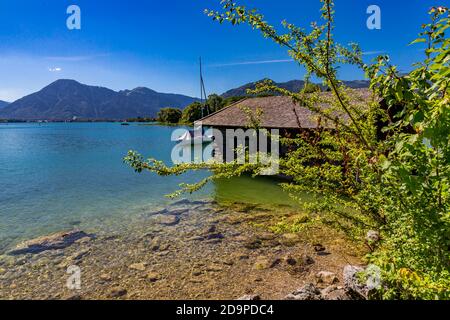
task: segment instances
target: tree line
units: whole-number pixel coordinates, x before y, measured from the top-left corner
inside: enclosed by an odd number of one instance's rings
[[[197,101],[193,103],[188,106],[183,110],[182,109],[169,107],[160,109],[157,116],[157,121],[161,123],[172,124],[192,124],[196,121],[207,115],[218,111],[230,105],[231,104],[244,98],[245,97],[232,97],[224,98],[216,94],[209,95],[207,100],[203,103]]]

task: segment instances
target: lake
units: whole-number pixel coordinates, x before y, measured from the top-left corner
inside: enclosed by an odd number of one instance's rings
[[[67,229],[78,228],[96,233],[124,227],[144,211],[165,206],[170,200],[164,197],[178,188],[180,182],[195,182],[206,176],[208,172],[194,172],[176,177],[162,177],[152,173],[137,174],[122,161],[128,150],[137,150],[146,157],[154,157],[170,164],[170,153],[176,142],[169,141],[175,127],[133,124],[129,126],[122,126],[118,123],[21,123],[19,124],[0,124],[0,253],[20,241]],[[284,204],[293,202],[273,180],[268,178],[254,179],[244,177],[213,183],[193,196],[197,198],[209,198],[219,201]]]

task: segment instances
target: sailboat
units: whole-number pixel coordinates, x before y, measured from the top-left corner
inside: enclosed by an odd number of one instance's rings
[[[204,144],[208,144],[214,141],[212,136],[204,136],[202,127],[201,129],[190,130],[185,133],[176,140],[179,145],[187,145]],[[200,56],[199,63],[200,61],[200,78],[201,100],[201,106],[202,104],[201,112],[202,118],[209,113],[209,108],[206,106],[207,96],[204,83],[202,71],[202,61]],[[202,132],[198,132],[198,130],[202,130]]]
[[[202,134],[196,133],[195,130],[189,130],[177,139],[178,144],[181,145],[209,144],[209,143],[213,142],[213,137],[211,136],[206,136]]]

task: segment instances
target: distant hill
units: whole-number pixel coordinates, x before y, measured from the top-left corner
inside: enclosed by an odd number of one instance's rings
[[[178,94],[160,93],[144,87],[139,87],[132,90],[119,91],[120,96],[118,101],[122,108],[129,110],[134,109],[137,115],[147,115],[153,117],[155,117],[159,109],[167,107],[174,107],[182,109],[198,99]],[[148,113],[149,110],[153,112]]]
[[[166,107],[172,107],[183,108],[190,104],[198,99],[192,97],[176,94],[160,93],[144,87],[139,87],[132,90],[123,90],[118,92],[107,88],[82,84],[74,80],[66,80],[62,79],[54,82],[37,92],[24,97],[12,103],[0,102],[0,119],[35,120],[70,120],[74,118],[88,120],[119,120],[142,117],[155,117],[160,109]],[[249,83],[241,87],[229,90],[222,95],[224,98],[236,96],[247,96],[246,90],[255,87],[255,83]],[[305,85],[303,80],[293,80],[282,83],[276,83],[279,87],[297,92]],[[369,86],[368,80],[346,81],[346,85],[352,88],[364,88]]]
[[[247,96],[247,89],[254,89],[257,82],[264,81],[260,79],[260,81],[249,83],[237,88],[229,90],[221,95],[225,98],[236,96]],[[301,90],[304,86],[305,82],[302,80],[291,80],[291,81],[280,83],[274,83],[279,87],[293,92],[297,92]],[[347,86],[351,88],[369,88],[369,81],[363,80],[356,80],[354,81],[343,81]]]
[[[0,109],[4,108],[5,107],[10,103],[5,101],[0,100]]]
[[[100,119],[117,120],[141,117],[155,117],[160,108],[167,107],[174,107],[183,108],[197,100],[196,98],[174,94],[159,93],[147,88],[139,88],[117,92],[107,88],[85,85],[73,80],[58,80],[39,91],[24,97],[8,105],[0,110],[0,118],[9,119],[34,120],[70,120],[76,117],[80,119]]]

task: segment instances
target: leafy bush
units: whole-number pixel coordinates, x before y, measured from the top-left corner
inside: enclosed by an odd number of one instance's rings
[[[450,21],[448,9],[441,7],[430,11],[432,23],[423,26],[423,31],[414,43],[423,42],[427,44],[424,61],[415,65],[415,69],[406,76],[402,77],[394,66],[390,65],[387,57],[380,57],[377,64],[367,68],[374,90],[386,100],[388,107],[402,106],[398,119],[384,130],[392,136],[385,143],[391,150],[388,156],[380,160],[382,194],[385,198],[382,208],[386,213],[387,222],[383,229],[386,236],[381,248],[369,257],[371,261],[381,264],[386,272],[385,277],[391,285],[385,297],[416,298],[450,298],[450,145],[450,39],[446,38],[445,32],[450,26]]]
[[[225,99],[220,96],[216,94],[210,94],[208,98],[204,105],[199,102],[195,102],[188,106],[183,112],[182,118],[182,122],[191,124],[205,116],[211,113],[218,111],[232,103],[233,103],[242,99],[241,97],[230,97]],[[203,108],[203,113],[201,112]]]
[[[255,10],[241,6],[230,0],[223,0],[223,11],[207,11],[208,15],[221,23],[227,21],[235,25],[246,24],[287,49],[291,57],[307,70],[306,81],[312,76],[321,79],[331,94],[302,91],[298,93],[278,88],[270,80],[259,83],[251,93],[275,92],[290,97],[297,103],[319,114],[322,119],[333,125],[333,130],[320,129],[296,137],[282,140],[292,151],[280,163],[280,173],[293,177],[293,182],[282,185],[295,199],[298,192],[309,192],[317,198],[306,205],[316,221],[333,226],[362,241],[368,230],[380,230],[382,242],[367,257],[368,262],[376,264],[382,269],[384,285],[380,293],[384,298],[421,299],[450,299],[450,179],[450,40],[445,34],[450,25],[449,10],[443,7],[435,8],[430,12],[431,23],[423,26],[423,31],[416,43],[427,43],[424,61],[417,63],[408,75],[401,75],[396,67],[390,64],[388,56],[380,56],[372,66],[363,63],[361,50],[355,43],[344,47],[333,40],[334,18],[334,5],[332,0],[321,0],[323,24],[313,23],[310,32],[284,21],[286,32],[280,33]],[[195,185],[183,185],[179,192],[194,192],[211,180],[250,173],[257,174],[262,170],[261,165],[230,163],[183,164],[170,168],[157,160],[144,161],[138,153],[130,152],[126,160],[136,171],[149,170],[163,175],[180,174],[189,170],[210,169],[214,174]],[[364,70],[372,83],[368,96],[361,98],[356,91],[347,88],[338,80],[337,69],[341,64],[352,64]],[[278,226],[279,230],[287,228],[282,221]],[[325,109],[317,107],[324,104],[330,107]],[[302,226],[297,220],[294,226]]]
[[[208,110],[210,113],[218,111],[224,107],[224,99],[220,96],[216,94],[212,94],[210,95],[209,95],[206,103],[208,108]]]
[[[187,106],[183,111],[182,117],[181,121],[184,123],[193,123],[198,120],[202,118],[202,111],[203,105],[199,102],[195,102]]]
[[[164,123],[169,123],[173,124],[178,123],[181,119],[182,115],[182,111],[180,109],[174,108],[163,108],[158,112],[157,119],[158,121]]]

